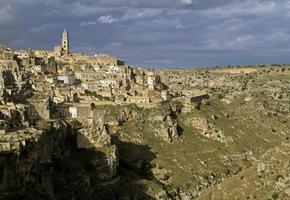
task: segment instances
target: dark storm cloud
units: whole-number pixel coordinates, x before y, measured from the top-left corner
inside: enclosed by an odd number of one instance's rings
[[[27,4],[43,3],[49,5],[54,5],[56,6],[72,4],[80,4],[88,6],[93,6],[116,7],[122,7],[126,6],[126,7],[130,6],[139,7],[145,8],[143,7],[156,8],[185,8],[200,9],[204,9],[212,7],[221,6],[231,3],[245,1],[243,0],[157,0],[102,0],[50,0],[45,2],[42,0],[10,0],[20,2]]]
[[[269,63],[290,63],[290,31],[288,24],[290,17],[290,1],[283,0],[157,0],[50,0],[0,0],[0,42],[15,48],[39,48],[48,49],[59,42],[61,33],[64,27],[68,27],[70,33],[72,50],[90,53],[110,53],[121,57],[129,63],[134,64],[160,66],[188,66]]]

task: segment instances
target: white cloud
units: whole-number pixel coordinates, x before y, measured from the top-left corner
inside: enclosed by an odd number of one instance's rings
[[[191,0],[181,0],[181,3],[186,4],[193,4],[193,1]]]
[[[249,47],[253,44],[250,43],[253,43],[255,38],[253,37],[255,36],[249,35],[245,35],[243,36],[239,36],[234,39],[234,40],[226,42],[225,45],[226,47],[233,48],[242,48]]]
[[[218,64],[222,63],[229,64],[228,58],[233,58],[232,62],[250,62],[252,55],[243,58],[238,52],[250,52],[260,52],[266,49],[270,51],[289,49],[290,39],[290,32],[287,23],[290,19],[290,0],[153,0],[29,0],[0,0],[0,28],[1,42],[11,45],[8,41],[15,41],[11,43],[13,47],[30,47],[37,48],[42,44],[50,48],[54,41],[52,33],[60,30],[67,24],[73,37],[74,50],[78,51],[77,47],[86,52],[104,50],[126,58],[143,62],[150,59],[155,63],[167,63],[166,58],[174,58],[172,62],[182,64],[187,62],[210,63]],[[96,26],[99,28],[79,28],[77,23],[83,27],[88,26]],[[20,38],[27,38],[27,42],[16,40]],[[262,58],[276,58],[270,54]],[[86,34],[92,35],[95,37],[81,37]],[[41,25],[54,24],[46,28]],[[289,62],[289,54],[284,57]],[[5,22],[9,25],[1,26]],[[112,23],[116,26],[107,26]],[[143,57],[148,54],[148,59]],[[221,54],[224,50],[227,54]],[[47,37],[38,37],[42,35]]]
[[[87,21],[89,22],[83,21],[81,24],[81,26],[89,26],[97,24],[97,22],[95,21]]]
[[[233,39],[231,39],[225,40],[221,38],[215,39],[209,39],[204,41],[203,44],[206,48],[213,49],[243,49],[252,47],[252,46],[257,44],[257,42],[254,36],[252,35],[240,35],[242,36],[238,36]]]
[[[146,18],[155,17],[160,15],[164,12],[163,9],[143,9],[145,10],[137,11],[139,10],[135,11],[127,12],[126,13],[123,18],[125,19],[140,18]]]
[[[274,14],[279,6],[280,5],[273,1],[268,1],[264,2],[256,0],[249,0],[242,2],[238,2],[221,7],[214,8],[207,10],[203,11],[205,15],[210,15],[224,17],[232,17],[241,16],[254,15],[259,16],[268,14]]]
[[[111,24],[117,22],[124,22],[130,20],[142,19],[147,18],[153,18],[162,15],[163,12],[164,14],[164,10],[162,9],[144,8],[146,9],[130,9],[126,10],[124,14],[119,17],[114,17],[111,15],[100,16],[98,19],[98,22],[107,24]]]
[[[123,43],[117,42],[113,42],[108,45],[108,46],[112,48],[119,48],[123,47]]]
[[[120,19],[115,18],[110,15],[105,15],[107,16],[101,16],[98,18],[98,22],[106,24],[109,24],[120,21]],[[93,24],[92,22],[91,24]]]
[[[221,47],[221,45],[220,41],[219,41],[215,39],[210,39],[203,42],[204,43],[206,47],[211,48],[217,48]]]

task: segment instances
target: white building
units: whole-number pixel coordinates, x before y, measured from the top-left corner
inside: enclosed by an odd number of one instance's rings
[[[95,81],[93,82],[83,82],[81,85],[81,87],[87,90],[95,90],[99,89],[99,82]]]
[[[75,107],[69,107],[69,112],[71,117],[73,118],[77,118],[77,108]]]
[[[151,71],[148,75],[148,77],[147,82],[149,90],[155,90],[155,86],[159,83],[159,77],[153,73]]]
[[[105,88],[110,88],[108,87],[115,88],[119,88],[119,81],[112,79],[107,79],[105,80],[101,80],[99,81],[100,87]]]
[[[18,57],[16,58],[23,59],[29,59],[31,53],[29,51],[23,50],[18,50],[20,51],[15,51],[14,54]]]
[[[164,90],[162,91],[161,92],[161,96],[163,100],[167,100],[171,99],[171,96],[169,91],[168,90]]]
[[[58,75],[58,80],[63,82],[65,84],[70,85],[74,85],[76,81],[74,76],[70,75],[60,75],[59,77]]]

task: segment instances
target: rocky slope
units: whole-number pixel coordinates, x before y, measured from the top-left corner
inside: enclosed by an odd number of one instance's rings
[[[269,72],[259,69],[253,75],[238,74],[207,73],[208,81],[223,80],[213,88],[206,88],[210,96],[210,100],[198,109],[183,113],[183,102],[173,101],[165,102],[154,108],[140,108],[134,105],[95,106],[87,120],[65,120],[39,121],[35,123],[28,122],[26,118],[27,106],[18,104],[1,110],[1,130],[5,130],[0,133],[0,199],[139,199],[168,199],[177,200],[200,199],[289,199],[289,181],[290,115],[289,88],[290,73],[271,68]]]

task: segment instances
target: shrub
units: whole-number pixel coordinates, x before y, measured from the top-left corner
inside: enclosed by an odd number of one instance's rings
[[[275,192],[275,193],[272,194],[272,198],[275,200],[276,199],[278,199],[279,195],[279,194]]]

